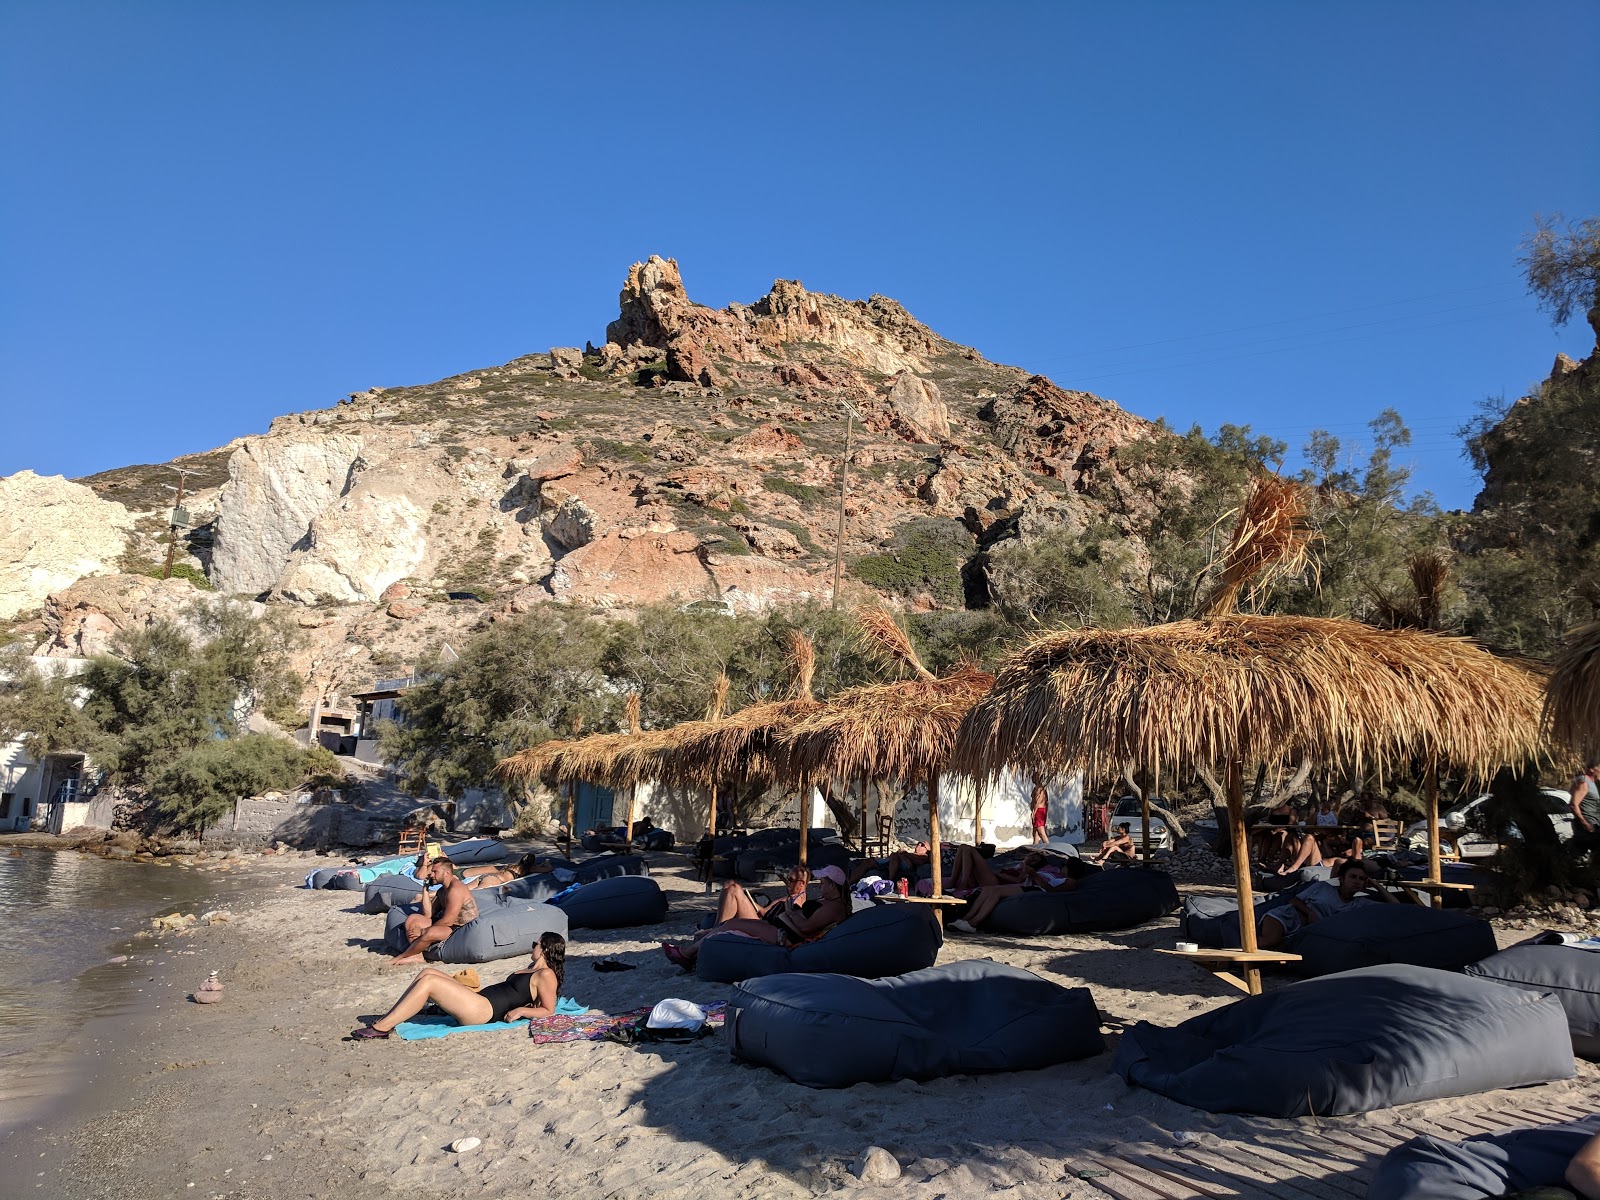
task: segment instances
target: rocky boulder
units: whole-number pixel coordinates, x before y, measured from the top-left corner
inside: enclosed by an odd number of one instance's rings
[[[0,619],[7,619],[41,604],[49,594],[85,576],[112,571],[128,544],[135,520],[122,504],[101,499],[91,488],[58,476],[43,477],[27,470],[0,479]]]

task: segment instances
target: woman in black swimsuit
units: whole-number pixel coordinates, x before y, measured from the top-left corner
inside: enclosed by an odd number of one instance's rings
[[[352,1031],[351,1038],[361,1040],[388,1038],[398,1024],[418,1014],[430,1001],[465,1026],[553,1015],[564,976],[565,939],[556,933],[544,933],[533,948],[530,966],[476,992],[443,971],[432,967],[422,970],[391,1010],[370,1025]]]

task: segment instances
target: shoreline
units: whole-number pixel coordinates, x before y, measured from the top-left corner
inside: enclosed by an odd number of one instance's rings
[[[416,1194],[450,1198],[544,1190],[561,1197],[806,1197],[856,1189],[848,1164],[870,1144],[890,1149],[905,1169],[900,1180],[875,1190],[888,1197],[1003,1195],[1012,1200],[1104,1197],[1070,1161],[1084,1149],[1181,1130],[1233,1138],[1294,1129],[1295,1123],[1196,1112],[1112,1076],[1109,1054],[1040,1071],[812,1091],[764,1069],[733,1063],[719,1037],[683,1046],[629,1047],[606,1042],[540,1046],[518,1033],[465,1034],[433,1041],[352,1043],[344,1039],[361,1016],[382,1011],[414,975],[374,951],[382,918],[351,911],[360,893],[306,891],[299,856],[292,862],[262,858],[224,877],[238,894],[231,922],[140,940],[157,962],[144,1009],[82,1031],[84,1057],[98,1056],[94,1086],[71,1120],[27,1133],[4,1155],[7,1176],[37,1184],[25,1193],[45,1197],[208,1197],[247,1200],[300,1196],[352,1200]],[[951,936],[938,960],[990,957],[1093,992],[1115,1047],[1119,1029],[1142,1019],[1169,1025],[1238,997],[1206,973],[1147,951],[1176,936],[1168,920],[1115,934],[1016,939]],[[651,861],[673,907],[660,927],[573,933],[564,995],[613,1013],[673,995],[702,1002],[726,998],[732,989],[677,972],[656,949],[660,938],[678,936],[711,906],[683,856],[662,854]],[[1334,1120],[1363,1126],[1434,1111],[1460,1112],[1506,1104],[1508,1093],[1496,1092]],[[1600,1089],[1600,1069],[1580,1060],[1577,1079],[1518,1091],[1517,1105],[1582,1097]],[[220,969],[227,993],[219,1005],[197,1006],[186,998],[211,969]],[[477,968],[488,983],[521,965],[509,958]],[[465,1135],[482,1138],[481,1148],[458,1156],[447,1145]],[[592,962],[619,958],[637,970],[596,974]],[[1496,923],[1502,945],[1522,935]]]

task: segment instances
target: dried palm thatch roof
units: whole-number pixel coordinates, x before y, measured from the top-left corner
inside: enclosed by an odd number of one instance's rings
[[[558,755],[573,743],[569,740],[556,738],[517,752],[500,761],[496,767],[496,774],[506,783],[528,787],[543,778]]]
[[[1600,684],[1600,621],[1578,629],[1568,640],[1557,658],[1549,684],[1544,713],[1553,737],[1592,760],[1600,756]]]
[[[866,655],[881,667],[891,670],[907,669],[920,679],[929,681],[935,677],[923,664],[917,654],[909,636],[890,612],[878,606],[857,609],[852,615],[857,626],[858,641]]]
[[[995,681],[991,674],[966,664],[948,676],[857,687],[841,693],[773,738],[770,753],[775,772],[786,777],[917,781],[945,769],[962,719]]]
[[[1209,766],[1244,758],[1274,759],[1309,754],[1325,762],[1383,769],[1405,755],[1431,755],[1464,768],[1483,772],[1538,752],[1541,679],[1520,664],[1500,660],[1465,639],[1406,629],[1382,630],[1342,619],[1234,615],[1138,629],[1061,631],[1040,635],[1005,660],[992,690],[969,714],[956,741],[953,769],[987,776],[1010,764],[1046,771],[1079,765],[1095,773],[1119,769],[1128,761],[1147,768]]]
[[[554,739],[514,754],[500,761],[495,771],[505,782],[529,786],[538,779],[555,787],[571,782],[588,781],[615,787],[634,781],[618,776],[618,755],[646,734],[640,734],[640,696],[634,691],[625,702],[624,719],[627,728],[622,732],[597,734],[569,739]],[[575,732],[582,722],[574,721]]]
[[[1198,617],[1218,617],[1236,611],[1241,594],[1247,590],[1253,595],[1267,589],[1276,579],[1301,573],[1310,564],[1309,547],[1313,533],[1307,521],[1304,489],[1297,482],[1272,475],[1258,475],[1237,520],[1215,581],[1198,606]]]
[[[1391,628],[1407,627],[1422,629],[1439,629],[1443,612],[1450,571],[1448,559],[1438,550],[1428,550],[1413,556],[1408,564],[1408,575],[1413,594],[1408,597],[1396,597],[1375,591],[1373,595],[1378,623]]]

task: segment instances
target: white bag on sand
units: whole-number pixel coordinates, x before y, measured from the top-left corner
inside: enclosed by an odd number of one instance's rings
[[[671,998],[658,1002],[653,1008],[647,1021],[647,1027],[653,1029],[699,1029],[707,1020],[707,1012],[697,1004],[683,999]]]

